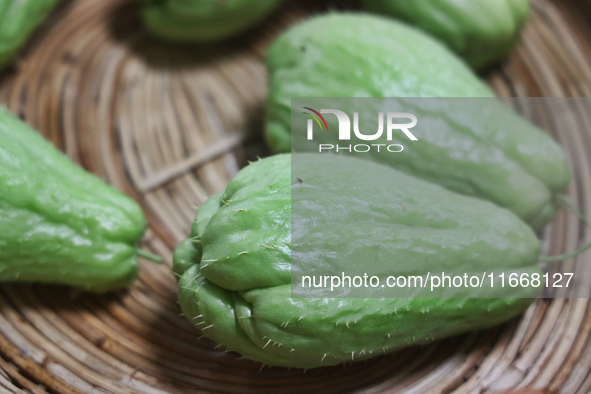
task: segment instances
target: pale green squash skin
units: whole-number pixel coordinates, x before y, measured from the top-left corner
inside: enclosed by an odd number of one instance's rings
[[[561,196],[570,182],[571,173],[563,151],[551,137],[505,107],[492,101],[493,94],[464,63],[442,45],[420,31],[390,19],[374,15],[335,13],[312,18],[288,30],[269,49],[266,62],[269,75],[269,90],[266,109],[266,141],[275,152],[289,152],[291,148],[291,98],[296,97],[477,97],[490,99],[468,103],[476,114],[483,112],[482,118],[464,116],[471,111],[461,109],[445,110],[446,101],[440,100],[440,113],[429,113],[430,118],[440,118],[441,128],[425,130],[411,143],[401,134],[406,150],[397,156],[387,152],[373,154],[368,158],[438,184],[457,192],[489,200],[512,211],[534,228],[539,228],[547,224],[562,205]],[[338,143],[336,133],[316,133],[314,143]],[[445,138],[438,138],[438,133],[445,133]],[[424,121],[420,111],[416,115]],[[449,141],[458,141],[451,147]],[[335,117],[327,116],[329,122]]]
[[[447,45],[476,69],[481,69],[492,65],[504,59],[512,51],[520,37],[521,30],[530,12],[530,0],[422,0],[418,1],[398,0],[362,0],[363,5],[367,10],[399,19],[416,26]]]
[[[100,293],[129,286],[140,272],[135,248],[146,230],[146,220],[140,207],[135,201],[73,163],[38,133],[4,107],[0,107],[0,282],[36,282],[69,285],[93,292]]]
[[[26,41],[32,33],[47,17],[60,0],[2,0],[0,3],[0,71],[11,63],[14,57],[21,48],[25,45]]]
[[[510,212],[485,201],[452,193],[436,185],[410,177],[383,165],[343,156],[324,155],[301,165],[297,172],[303,183],[291,178],[291,155],[278,155],[256,162],[241,170],[224,191],[210,197],[200,209],[190,236],[175,250],[173,271],[179,278],[179,301],[184,315],[200,329],[205,336],[250,359],[271,365],[310,368],[360,360],[464,332],[489,327],[502,322],[525,310],[533,298],[411,298],[405,299],[363,298],[291,298],[291,220],[309,220],[325,215],[336,220],[323,222],[326,242],[309,248],[330,251],[336,227],[352,221],[365,233],[366,228],[391,228],[361,239],[353,235],[340,239],[352,249],[381,244],[380,253],[366,253],[366,261],[358,261],[359,266],[370,263],[390,274],[419,274],[427,266],[539,273],[536,263],[540,249],[540,242],[530,228]],[[348,200],[344,186],[347,179],[357,179],[367,192]],[[368,171],[374,171],[389,182],[369,188],[362,177]],[[330,270],[352,270],[351,262],[322,260]],[[292,212],[291,198],[295,203],[314,202],[317,209]],[[342,196],[341,205],[325,204],[323,194]],[[381,215],[360,221],[358,214],[377,212]],[[535,289],[524,289],[518,297],[530,297]],[[331,177],[319,175],[318,168]],[[363,199],[366,204],[359,204],[357,199]]]
[[[284,0],[156,0],[144,0],[146,4],[142,12],[142,18],[147,29],[153,34],[162,38],[173,41],[202,43],[218,41],[237,35],[256,24],[275,9]]]

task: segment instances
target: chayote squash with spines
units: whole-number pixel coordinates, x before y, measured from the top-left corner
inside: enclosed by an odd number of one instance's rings
[[[0,281],[38,282],[70,285],[89,291],[99,293],[125,287],[132,283],[139,273],[137,244],[141,239],[146,227],[146,220],[140,207],[136,202],[73,163],[38,133],[5,108],[0,106]]]
[[[418,27],[444,43],[457,53],[476,69],[481,69],[491,65],[505,58],[512,50],[519,39],[522,28],[530,12],[530,0],[422,0],[418,1],[398,0],[363,0],[363,6],[370,11],[400,19]]]
[[[7,66],[25,43],[28,38],[32,33],[47,17],[54,7],[58,4],[60,0],[2,0],[0,3],[0,70]]]
[[[456,192],[489,200],[514,212],[535,229],[547,224],[562,204],[562,194],[570,182],[571,174],[563,151],[550,136],[493,99],[494,95],[456,56],[435,40],[418,30],[384,17],[363,14],[334,13],[310,19],[288,30],[269,49],[266,62],[269,74],[269,91],[266,107],[266,140],[275,152],[289,152],[291,148],[292,97],[411,97],[439,97],[440,101],[425,101],[426,109],[418,108],[419,121],[427,116],[438,123],[438,127],[412,129],[419,133],[417,142],[405,140],[405,152],[394,155],[385,151],[366,156],[375,161],[390,165],[417,177],[435,182]],[[314,143],[338,143],[337,133],[315,133]],[[463,97],[475,97],[474,101],[453,101]],[[336,121],[335,116],[326,116],[327,122]],[[373,116],[379,110],[364,109]],[[435,110],[426,108],[433,105],[440,108]]]
[[[345,248],[343,256],[355,251],[355,260],[322,258],[307,263],[337,272],[371,268],[376,273],[425,275],[424,268],[454,267],[463,271],[495,270],[539,273],[536,263],[541,245],[531,229],[512,213],[486,201],[460,195],[376,163],[344,156],[304,154],[297,159],[297,177],[292,177],[290,154],[262,159],[241,170],[225,190],[210,197],[199,210],[190,235],[175,251],[173,271],[179,279],[179,301],[184,314],[205,336],[250,359],[271,365],[310,368],[364,359],[412,345],[418,345],[459,333],[493,326],[525,310],[531,302],[532,288],[521,289],[518,298],[331,298],[327,291],[315,298],[292,298],[291,256],[293,251],[291,223],[308,221],[322,242],[303,243],[303,252],[316,252],[315,256],[328,256],[335,245]],[[384,181],[377,184],[369,180],[368,173]],[[463,297],[462,289],[451,296]],[[365,233],[359,238],[354,231]]]
[[[143,21],[150,32],[162,38],[174,41],[202,43],[223,40],[236,35],[251,27],[270,13],[283,1],[280,0],[144,0],[145,5],[142,14]]]

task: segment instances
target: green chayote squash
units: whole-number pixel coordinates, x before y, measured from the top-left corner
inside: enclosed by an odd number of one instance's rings
[[[488,66],[503,59],[511,52],[519,38],[522,27],[530,12],[530,0],[422,0],[418,1],[398,0],[363,0],[364,7],[371,11],[401,19],[418,27],[446,44],[474,67],[478,69]]]
[[[74,164],[39,134],[3,107],[0,107],[0,281],[15,281],[53,283],[70,285],[94,292],[103,292],[129,285],[138,276],[137,252],[135,247],[145,231],[146,223],[142,210],[134,201]]]
[[[15,55],[24,44],[33,31],[43,22],[51,11],[60,0],[0,0],[0,70],[7,66],[12,60]]]
[[[145,25],[150,32],[162,38],[175,41],[196,42],[207,42],[225,39],[238,34],[252,26],[266,16],[280,4],[282,0],[184,0],[180,1],[170,0],[146,0],[142,15]]]
[[[190,235],[175,251],[173,271],[179,278],[179,299],[184,315],[200,329],[205,336],[250,359],[271,365],[308,368],[359,360],[471,330],[486,328],[504,321],[526,309],[531,302],[532,289],[525,288],[514,298],[461,298],[461,290],[451,294],[452,298],[331,298],[327,292],[316,298],[291,298],[291,257],[295,247],[302,247],[302,256],[316,251],[309,264],[336,272],[368,268],[390,275],[400,274],[423,275],[427,269],[494,270],[539,273],[536,263],[541,244],[531,229],[512,213],[489,202],[453,193],[436,185],[409,176],[383,165],[346,156],[301,154],[292,176],[290,154],[264,158],[241,170],[223,191],[210,197],[200,208]],[[291,223],[310,222],[310,243],[292,244]],[[330,258],[335,248],[355,258]],[[377,184],[366,176],[370,173],[384,181]]]
[[[494,95],[456,56],[430,37],[415,29],[389,19],[373,15],[333,13],[325,16],[314,17],[288,30],[269,49],[266,62],[269,74],[269,91],[266,110],[266,140],[275,152],[289,152],[291,148],[292,97],[468,97],[489,98],[464,102],[476,116],[470,117],[467,109],[445,110],[446,104],[457,106],[458,102],[441,100],[437,105],[442,109],[426,111],[433,120],[439,118],[439,127],[430,129],[415,128],[421,135],[402,153],[394,155],[384,151],[367,157],[373,160],[387,164],[418,177],[432,181],[457,192],[489,200],[512,211],[533,227],[538,228],[548,223],[562,203],[561,195],[570,182],[571,175],[564,153],[551,137],[494,100]],[[338,143],[336,133],[317,133],[314,138],[321,138],[323,143]],[[335,118],[327,116],[327,122]]]

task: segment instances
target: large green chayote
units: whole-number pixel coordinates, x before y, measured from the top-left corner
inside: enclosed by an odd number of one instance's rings
[[[24,44],[30,35],[46,18],[51,11],[60,0],[0,0],[0,70],[7,66],[12,60],[15,55]]]
[[[335,13],[312,18],[288,30],[272,46],[268,52],[269,91],[266,112],[266,140],[275,152],[289,152],[291,148],[291,101],[293,97],[474,97],[483,98],[470,103],[470,109],[427,111],[432,119],[440,118],[441,127],[421,130],[424,134],[416,141],[412,141],[405,152],[394,155],[386,151],[368,156],[373,160],[387,164],[418,177],[437,183],[453,191],[486,199],[511,210],[534,228],[539,228],[549,222],[562,203],[562,194],[570,182],[571,174],[563,151],[550,136],[493,99],[494,95],[461,60],[442,45],[419,30],[380,16],[361,14]],[[338,143],[337,133],[316,133],[324,142]],[[334,116],[326,116],[327,121],[337,120]],[[444,108],[446,101],[441,99],[439,106]]]
[[[129,286],[139,274],[138,255],[147,256],[136,248],[146,230],[146,220],[140,206],[133,200],[73,163],[38,133],[4,107],[0,106],[0,282],[35,282],[64,284],[99,293]]]
[[[229,38],[251,27],[275,9],[284,0],[144,0],[146,4],[143,10],[142,16],[147,29],[155,35],[169,40],[191,42],[209,42]]]
[[[420,0],[416,1],[402,0],[363,0],[364,7],[371,11],[401,19],[415,25],[446,44],[475,68],[483,68],[504,59],[511,51],[520,37],[521,30],[530,11],[530,0]]]
[[[489,202],[457,194],[374,162],[330,154],[302,154],[292,166],[290,154],[263,159],[241,170],[223,191],[210,197],[200,208],[189,237],[175,250],[173,271],[179,278],[179,301],[185,317],[195,324],[205,336],[250,359],[271,365],[308,368],[364,359],[412,345],[418,345],[459,333],[493,326],[525,310],[531,302],[532,289],[524,288],[512,298],[463,298],[462,290],[452,290],[451,298],[330,298],[328,291],[316,298],[291,298],[291,259],[296,247],[304,248],[301,257],[310,254],[310,266],[345,273],[369,266],[385,275],[424,275],[425,268],[436,271],[445,267],[469,271],[495,270],[539,273],[536,263],[541,245],[531,229],[512,213]],[[304,236],[317,237],[315,242],[292,245],[292,224],[297,222],[312,230]],[[344,259],[332,257],[335,248],[341,249]]]

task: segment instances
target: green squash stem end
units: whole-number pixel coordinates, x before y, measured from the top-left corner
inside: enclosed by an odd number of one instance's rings
[[[562,261],[562,260],[574,257],[582,253],[591,248],[591,243],[590,243],[570,253],[554,256],[540,256],[537,261],[541,262],[550,263]],[[587,220],[580,211],[572,199],[565,195],[560,195],[559,197],[578,217],[587,227],[591,229],[591,226]]]
[[[158,264],[162,264],[163,262],[162,258],[157,255],[147,251],[143,249],[136,249],[136,254],[141,257],[154,263]]]

